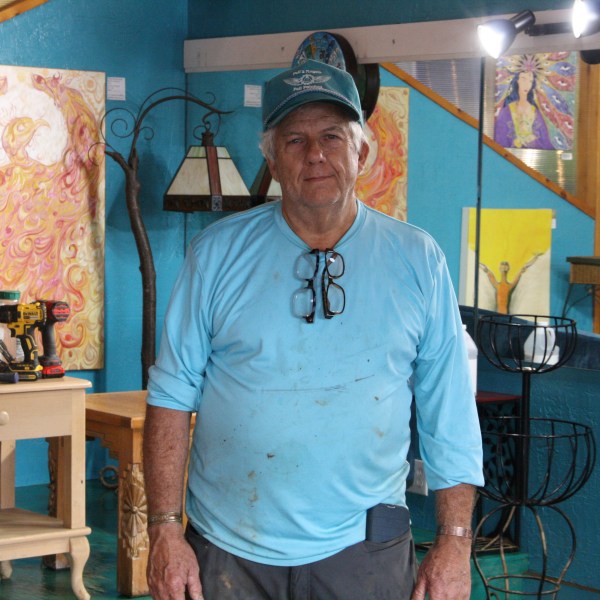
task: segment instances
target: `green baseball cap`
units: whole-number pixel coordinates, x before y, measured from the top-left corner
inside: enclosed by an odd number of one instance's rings
[[[314,102],[331,102],[346,108],[354,116],[355,120],[363,124],[363,117],[359,93],[353,78],[348,72],[322,62],[311,60],[307,61],[288,70],[274,77],[266,83],[263,101],[263,130],[267,130],[275,125],[291,112],[304,104]]]

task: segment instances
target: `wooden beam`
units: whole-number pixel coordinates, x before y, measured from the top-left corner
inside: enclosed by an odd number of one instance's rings
[[[577,167],[577,195],[589,206],[595,211],[600,197],[598,186],[600,179],[600,157],[597,153],[600,149],[600,120],[598,95],[600,88],[600,67],[596,65],[589,65],[580,60],[578,65],[579,73],[579,99],[577,129],[577,154],[579,158]]]
[[[596,219],[595,223],[593,251],[595,256],[600,256],[600,109],[600,65],[589,65],[580,60],[579,69],[580,77],[578,121],[578,147],[577,196],[585,200],[586,204],[595,210]],[[593,333],[600,333],[600,286],[591,287],[594,291],[593,306]]]
[[[483,55],[476,33],[476,26],[487,21],[489,17],[474,18],[337,29],[328,30],[346,38],[354,50],[359,63],[373,63],[475,57]],[[288,68],[300,44],[312,31],[189,40],[184,41],[184,68],[187,73],[201,72],[279,68]],[[557,51],[575,51],[600,48],[600,33],[576,39],[570,32],[543,36],[518,35],[511,48],[515,54]],[[570,23],[571,10],[536,11],[536,24]]]
[[[0,22],[2,22],[47,2],[47,0],[0,0]]]

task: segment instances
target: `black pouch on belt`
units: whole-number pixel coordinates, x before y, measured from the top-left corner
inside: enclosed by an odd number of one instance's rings
[[[408,509],[402,506],[389,504],[379,504],[367,510],[366,529],[366,540],[379,543],[386,542],[403,535],[407,532],[410,526],[410,517]]]

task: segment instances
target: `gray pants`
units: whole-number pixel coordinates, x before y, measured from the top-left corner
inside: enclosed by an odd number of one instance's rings
[[[296,567],[285,567],[266,565],[239,558],[217,547],[188,526],[185,536],[197,555],[205,600],[409,600],[416,580],[417,564],[412,536],[410,530],[404,535],[385,543],[360,542],[326,559]]]

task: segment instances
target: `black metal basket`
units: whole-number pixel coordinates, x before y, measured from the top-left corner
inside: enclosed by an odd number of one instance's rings
[[[519,417],[506,416],[486,419],[482,424],[483,428],[482,434],[486,451],[485,471],[486,485],[481,494],[504,504],[518,504],[530,506],[547,506],[559,503],[571,497],[585,485],[594,469],[596,454],[595,438],[591,427],[579,423],[556,419],[529,418],[529,431],[525,435]],[[516,475],[523,466],[520,462],[523,443],[527,444],[529,461],[536,464],[536,469],[527,468],[528,480],[524,487]]]
[[[528,315],[508,315],[495,314],[481,316],[478,321],[477,332],[477,346],[490,363],[500,369],[511,372],[543,373],[559,368],[572,357],[577,341],[577,333],[575,321],[567,318],[552,316]]]

